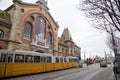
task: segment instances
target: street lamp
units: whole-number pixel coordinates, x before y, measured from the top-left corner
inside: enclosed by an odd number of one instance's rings
[[[112,45],[115,56],[115,60],[117,61],[117,46],[115,42],[113,31],[111,27],[110,27],[112,39]]]

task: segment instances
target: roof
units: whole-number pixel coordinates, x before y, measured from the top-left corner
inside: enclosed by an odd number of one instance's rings
[[[33,55],[46,56],[52,56],[52,54],[47,53],[43,53],[31,51],[19,50],[17,50],[13,51],[17,54],[21,54],[28,55]]]
[[[61,39],[62,37],[64,41],[72,41],[72,38],[68,28],[65,28],[62,34]]]

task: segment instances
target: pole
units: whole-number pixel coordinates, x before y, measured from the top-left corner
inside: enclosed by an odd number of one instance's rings
[[[117,55],[117,50],[115,41],[113,31],[110,27],[112,39],[113,48],[115,56],[115,60]]]
[[[113,49],[115,56],[115,60],[118,61],[117,56],[117,50],[115,41],[113,31],[111,27],[110,27],[112,39]],[[115,72],[115,79],[117,80],[117,74]],[[115,68],[115,70],[116,70],[116,69]]]
[[[85,53],[84,51],[84,64],[85,62],[85,57],[86,59]]]

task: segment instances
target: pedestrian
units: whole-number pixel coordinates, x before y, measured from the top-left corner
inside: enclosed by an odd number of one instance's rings
[[[88,57],[86,62],[87,66],[89,65],[89,61]]]

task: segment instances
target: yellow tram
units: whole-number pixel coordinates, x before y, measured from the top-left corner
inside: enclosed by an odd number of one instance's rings
[[[44,53],[35,52],[31,51],[17,50],[14,51],[10,50],[0,50],[0,78],[10,77],[22,75],[37,73],[52,71],[65,69],[70,68],[76,67],[77,65],[78,58],[76,57],[69,56],[67,57],[53,56],[52,54]]]

